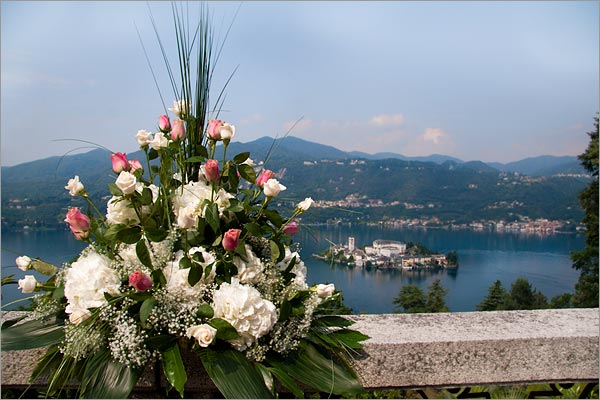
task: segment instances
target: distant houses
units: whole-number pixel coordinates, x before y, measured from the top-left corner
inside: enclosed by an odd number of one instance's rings
[[[450,263],[445,254],[435,254],[430,250],[419,244],[405,243],[396,241],[379,239],[374,241],[372,246],[365,246],[362,248],[356,248],[354,237],[349,237],[347,245],[334,245],[315,257],[333,262],[352,266],[363,267],[392,268],[412,269],[429,268],[456,268],[458,264],[455,253]]]

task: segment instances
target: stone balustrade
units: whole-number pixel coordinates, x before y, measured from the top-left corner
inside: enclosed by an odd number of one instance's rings
[[[357,323],[352,327],[372,337],[365,344],[363,353],[355,362],[355,368],[365,388],[405,388],[450,387],[497,384],[523,384],[553,382],[599,381],[599,309],[552,309],[552,310],[411,314],[356,315],[348,317]],[[2,352],[2,388],[24,388],[28,386],[28,378],[38,357],[43,353],[42,349]],[[191,394],[215,394],[216,389],[203,371],[199,361],[189,358],[186,361],[188,373],[188,388]],[[165,382],[149,367],[137,386],[138,391],[164,392]],[[45,382],[35,382],[32,387],[38,387]]]

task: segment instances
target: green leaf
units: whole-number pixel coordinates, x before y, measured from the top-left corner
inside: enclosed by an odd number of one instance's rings
[[[153,282],[157,283],[157,282],[161,285],[166,285],[167,282],[162,270],[158,269],[152,272],[151,275]]]
[[[244,226],[248,232],[252,234],[254,236],[261,237],[262,235],[262,231],[260,226],[258,223],[252,222],[253,223],[248,223],[244,225]]]
[[[148,153],[148,157],[150,161],[151,160],[158,158],[159,155],[157,150],[153,149],[150,149]]]
[[[267,361],[276,368],[284,372],[291,377],[307,385],[325,393],[333,393],[339,395],[351,395],[360,393],[363,389],[360,383],[352,372],[340,365],[335,360],[321,354],[315,347],[306,341],[302,340],[299,348],[284,359],[272,356],[268,356]]]
[[[251,183],[255,183],[256,181],[256,174],[253,168],[250,166],[246,164],[242,164],[237,167],[240,174],[244,179]]]
[[[202,304],[198,307],[197,316],[201,318],[212,318],[214,315],[214,311],[212,307],[208,304],[204,303],[205,304]]]
[[[275,388],[273,376],[269,368],[268,368],[257,362],[255,362],[254,365],[256,369],[261,375],[263,379],[263,381],[265,385],[270,391],[272,396],[274,397],[275,392]]]
[[[208,151],[206,147],[202,145],[199,144],[195,146],[195,154],[197,154],[197,155],[205,158],[206,160],[208,157]]]
[[[271,372],[279,381],[282,385],[291,391],[295,398],[304,398],[304,393],[291,377],[283,371],[277,368],[268,368]]]
[[[274,260],[278,259],[280,254],[278,243],[272,240],[269,241],[271,253],[271,259]]]
[[[143,301],[141,308],[140,309],[140,321],[142,325],[146,324],[147,319],[152,311],[153,308],[157,301],[153,298],[151,297]]]
[[[140,240],[136,245],[136,254],[138,258],[143,265],[151,269],[153,269],[150,254],[144,240]]]
[[[83,398],[101,399],[106,398],[128,398],[143,370],[135,368],[131,368],[112,360],[108,350],[103,350],[88,359],[86,365],[81,387],[81,394]]]
[[[264,210],[263,212],[272,223],[278,228],[280,228],[283,222],[282,218],[278,212],[274,210]]]
[[[200,163],[204,161],[207,157],[201,156],[194,156],[188,158],[183,162],[188,163]]]
[[[244,211],[244,208],[243,203],[236,199],[230,199],[229,202],[230,202],[230,206],[228,208],[229,211],[234,212],[239,212]]]
[[[142,301],[142,302],[149,298],[153,297],[152,296],[150,293],[146,292],[134,292],[130,294],[129,293],[128,297],[136,301]]]
[[[59,325],[55,322],[47,321],[32,320],[3,329],[1,337],[1,351],[14,350],[22,350],[48,346],[59,343],[64,339],[64,326]]]
[[[168,233],[168,231],[159,228],[157,229],[150,228],[146,226],[144,230],[145,235],[150,241],[154,242],[158,242],[162,241],[167,237]],[[151,221],[153,220],[148,220]]]
[[[200,280],[202,276],[203,272],[202,266],[194,262],[190,268],[188,275],[188,282],[192,287],[197,284]]]
[[[355,349],[359,349],[363,347],[362,343],[359,342],[369,339],[369,336],[363,334],[357,331],[349,329],[342,329],[330,333],[331,337],[336,340],[351,348]]]
[[[32,381],[43,375],[49,374],[53,370],[59,365],[63,358],[63,354],[59,350],[59,345],[52,345],[48,350],[38,361],[31,375],[30,380]]]
[[[204,348],[199,351],[199,355],[203,365],[207,373],[225,398],[240,398],[257,399],[272,398],[272,395],[265,385],[262,375],[253,367],[243,354],[237,351],[230,349],[223,351],[215,351],[209,348]]]
[[[206,206],[205,213],[205,218],[207,222],[212,229],[215,234],[218,234],[220,225],[219,215],[218,210],[218,206],[214,203],[210,203]]]
[[[58,267],[55,266],[46,262],[39,260],[33,260],[31,264],[35,270],[41,273],[42,274],[50,276],[55,274],[58,270]]]
[[[192,265],[192,263],[190,259],[186,256],[183,256],[179,262],[179,268],[182,269],[186,269],[191,267]]]
[[[117,197],[123,196],[123,192],[122,191],[117,185],[113,183],[109,183],[108,185],[109,191],[113,196],[119,196]]]
[[[120,230],[117,234],[117,239],[123,242],[128,244],[132,244],[136,243],[141,239],[142,235],[142,229],[138,226],[132,226],[134,227],[127,228]]]
[[[150,349],[155,349],[161,352],[171,347],[177,340],[176,338],[170,335],[159,335],[148,338],[145,342]]]
[[[52,293],[52,298],[58,300],[60,300],[63,296],[64,298],[64,286],[62,285],[57,287],[56,287]]]
[[[152,192],[148,187],[144,187],[144,188],[142,191],[141,199],[142,205],[148,205],[152,204],[153,197]]]
[[[106,231],[104,233],[105,238],[110,241],[115,241],[119,232],[126,227],[125,225],[121,224],[116,224],[114,225],[110,225]]]
[[[235,164],[241,164],[245,161],[247,160],[250,155],[250,152],[243,152],[241,153],[240,153],[235,156],[234,156],[233,160]]]
[[[232,325],[228,322],[222,319],[218,318],[214,318],[209,321],[209,325],[218,330],[216,335],[218,339],[225,340],[232,340],[238,338],[240,335]]]
[[[281,304],[280,310],[279,321],[280,322],[286,321],[289,317],[290,314],[292,310],[292,306],[288,300],[284,300]]]
[[[324,316],[315,319],[314,324],[316,325],[320,325],[328,327],[347,327],[353,325],[354,321],[338,316]]]
[[[178,343],[162,352],[162,364],[165,375],[168,381],[179,393],[182,399],[184,396],[184,387],[187,380],[187,377],[181,356]]]
[[[12,320],[7,320],[2,322],[1,327],[0,329],[3,330],[12,326],[16,324],[26,318],[27,318],[27,315],[24,315]]]

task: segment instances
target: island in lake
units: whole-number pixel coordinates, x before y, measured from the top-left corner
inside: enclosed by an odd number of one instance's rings
[[[349,237],[346,245],[333,245],[319,254],[313,254],[317,258],[322,259],[332,263],[341,264],[352,266],[365,267],[415,269],[440,268],[458,268],[458,258],[457,253],[453,251],[447,254],[438,254],[419,243],[415,243],[409,242],[405,243],[396,241],[379,239],[374,241],[372,246],[365,246],[356,249],[354,237]]]

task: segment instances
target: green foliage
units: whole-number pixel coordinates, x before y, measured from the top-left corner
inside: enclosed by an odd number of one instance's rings
[[[488,288],[488,294],[481,303],[477,305],[477,310],[482,311],[511,310],[522,310],[543,309],[549,307],[547,297],[542,293],[533,287],[527,279],[523,278],[519,278],[512,283],[510,292],[506,291],[499,280],[498,280]],[[563,304],[566,297],[558,298],[552,298],[555,304]],[[560,296],[568,296],[566,294]]]
[[[580,271],[580,276],[575,288],[575,293],[572,299],[572,304],[577,307],[599,307],[599,289],[598,285],[599,279],[599,201],[598,167],[599,141],[599,118],[595,117],[595,130],[588,132],[590,141],[586,151],[579,156],[581,163],[595,178],[578,196],[580,203],[585,212],[583,222],[586,227],[586,245],[584,250],[572,254],[573,267]]]
[[[429,287],[426,295],[421,288],[416,285],[404,285],[401,289],[398,295],[394,298],[392,302],[395,306],[394,312],[401,313],[431,313],[446,312],[450,311],[445,302],[445,296],[449,293],[447,289],[443,288],[439,279],[435,279]]]
[[[508,299],[508,294],[505,289],[504,289],[500,280],[496,280],[496,282],[489,287],[487,296],[481,303],[477,305],[476,309],[479,311],[488,311],[501,310],[505,308],[505,304]]]

